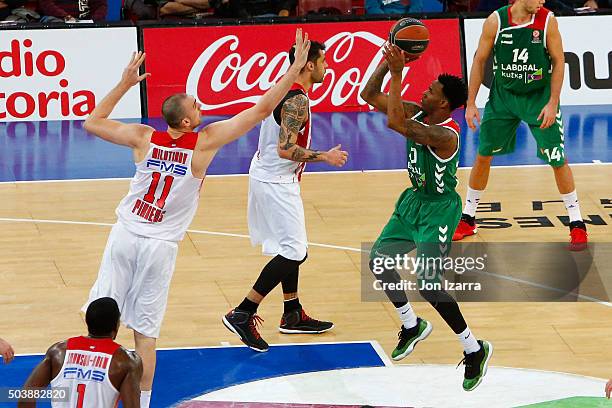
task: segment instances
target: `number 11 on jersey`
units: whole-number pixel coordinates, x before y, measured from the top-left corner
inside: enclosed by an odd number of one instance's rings
[[[155,204],[158,208],[163,209],[165,203],[170,191],[174,178],[172,175],[166,175],[164,178],[164,184],[162,192],[160,197],[155,203],[155,195],[161,176],[161,172],[152,172],[152,180],[150,185],[148,191],[142,199],[150,204]]]

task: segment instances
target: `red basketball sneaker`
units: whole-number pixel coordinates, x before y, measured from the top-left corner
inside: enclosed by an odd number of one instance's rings
[[[455,232],[454,232],[452,240],[457,241],[461,240],[466,237],[473,235],[477,233],[477,228],[475,224],[475,218],[463,213],[461,219],[457,227]]]
[[[568,249],[572,251],[581,251],[587,248],[588,236],[585,223],[582,221],[575,221],[570,223],[570,243]]]

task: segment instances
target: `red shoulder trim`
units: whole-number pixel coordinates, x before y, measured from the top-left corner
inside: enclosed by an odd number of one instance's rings
[[[534,23],[527,27],[537,30],[541,30],[544,31],[545,29],[548,14],[551,12],[547,9],[543,7],[536,13]]]
[[[439,125],[440,126],[448,128],[455,131],[458,134],[456,135],[460,135],[460,127],[458,123],[454,120],[451,120],[447,122]]]
[[[304,88],[301,84],[297,83],[294,83],[290,89],[291,90],[300,90],[305,94],[307,94],[306,90]]]
[[[194,150],[198,139],[198,133],[194,132],[186,133],[177,139],[173,139],[167,132],[163,131],[154,131],[151,137],[151,143],[161,147],[174,148],[179,148],[183,149]]]
[[[67,339],[67,345],[66,350],[78,350],[108,354],[112,356],[115,352],[121,346],[109,338],[98,339],[82,336]]]
[[[545,8],[543,6],[536,14],[534,18],[534,22],[526,27],[527,28],[535,29],[540,30],[544,30],[546,22],[547,17],[550,12],[551,11]],[[508,7],[507,10],[508,17],[508,21],[510,26],[518,26],[513,21],[511,11],[511,7]]]

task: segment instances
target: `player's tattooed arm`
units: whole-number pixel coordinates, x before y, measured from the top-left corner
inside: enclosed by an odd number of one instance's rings
[[[389,72],[387,61],[383,61],[376,69],[369,79],[360,95],[363,100],[376,108],[379,112],[387,113],[388,99],[388,95],[382,91],[382,86],[385,75]],[[421,109],[416,103],[405,101],[403,102],[404,113],[406,117],[412,117]]]
[[[340,150],[340,144],[327,151],[319,151],[303,148],[297,144],[297,140],[300,130],[308,119],[309,112],[308,107],[308,99],[304,94],[299,94],[287,100],[283,105],[281,112],[281,119],[279,141],[277,148],[279,157],[298,162],[325,162],[331,166],[340,167],[344,165],[348,158],[348,152]]]
[[[385,61],[379,65],[369,79],[360,95],[362,99],[380,111],[386,114],[387,108],[387,95],[382,92],[382,85],[385,75],[389,72],[388,63]]]
[[[440,150],[454,152],[457,145],[457,136],[450,130],[441,126],[427,126],[415,120],[410,119],[406,121],[406,123],[403,134],[406,137],[420,144],[427,145]]]
[[[308,98],[304,94],[299,94],[286,101],[283,105],[281,112],[281,119],[278,149],[279,156],[286,159],[298,162],[311,162],[324,160],[322,156],[324,152],[303,148],[297,144],[297,140],[300,130],[308,119],[309,112],[308,109]]]

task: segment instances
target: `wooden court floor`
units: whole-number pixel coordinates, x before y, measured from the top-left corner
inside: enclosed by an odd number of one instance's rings
[[[0,336],[10,341],[18,353],[44,352],[51,343],[85,332],[79,310],[94,282],[110,226],[115,221],[114,208],[127,190],[128,181],[122,180],[0,184],[0,332]],[[391,213],[396,198],[409,182],[405,172],[394,172],[307,174],[301,182],[310,242],[341,247],[310,246],[308,261],[301,267],[300,300],[311,316],[335,321],[336,329],[320,336],[281,335],[276,331],[282,308],[280,290],[275,290],[259,309],[265,321],[261,334],[271,343],[326,341],[378,340],[388,354],[394,348],[399,324],[391,304],[360,301],[360,243],[375,239]],[[205,182],[198,212],[189,233],[181,244],[159,347],[205,346],[241,343],[221,325],[220,317],[242,299],[267,260],[247,239],[246,209],[247,177],[211,177]],[[612,306],[590,302],[568,303],[519,303],[462,303],[461,308],[474,334],[495,343],[492,365],[554,370],[606,378],[612,376]],[[483,202],[499,202],[499,211],[484,216],[507,220],[508,229],[482,229],[473,239],[487,241],[566,241],[569,232],[556,217],[566,213],[562,203],[546,203],[541,211],[535,210],[532,201],[559,200],[551,171],[545,167],[494,168]],[[612,165],[573,166],[583,214],[599,216],[607,225],[592,226],[589,231],[591,242],[612,241],[612,210],[605,200],[611,200]],[[457,363],[462,356],[458,340],[427,303],[415,303],[416,312],[433,322],[434,332],[403,363]],[[524,229],[524,217],[546,217],[554,226]],[[459,170],[459,192],[464,195],[469,170]],[[122,329],[118,340],[127,346],[133,347],[130,331]]]

